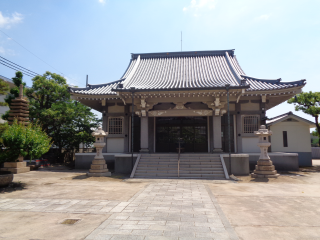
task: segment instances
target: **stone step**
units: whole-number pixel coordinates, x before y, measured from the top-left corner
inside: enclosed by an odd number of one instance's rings
[[[178,156],[178,153],[143,153],[142,152],[141,157],[150,156],[154,157],[169,156]],[[220,154],[204,153],[181,153],[180,156],[188,156],[186,157],[192,156],[190,157],[195,156],[201,156],[205,157],[210,156],[220,157]]]
[[[182,174],[178,175],[181,177],[192,178],[198,178],[202,177],[213,178],[220,178],[225,179],[225,175],[223,174]]]
[[[180,168],[180,174],[221,174],[225,175],[224,174],[223,170],[215,170],[211,171],[207,170],[189,170],[191,171],[185,170],[181,170]]]
[[[181,154],[180,157],[179,170],[180,178],[184,178],[215,179],[225,179],[224,173],[219,154]],[[178,154],[142,154],[137,168],[134,177],[143,178],[178,178]]]
[[[135,174],[135,177],[176,177],[179,175],[172,173],[139,173]]]
[[[150,174],[155,174],[153,175],[160,174],[178,174],[178,171],[177,170],[173,171],[148,171],[150,170],[146,171],[137,170],[136,173],[137,174],[145,174],[143,173]]]
[[[219,159],[207,159],[203,160],[199,159],[180,159],[180,162],[221,162],[221,160]],[[178,161],[178,159],[170,159],[172,158],[164,159],[152,159],[146,158],[144,159],[140,159],[141,162],[156,162],[173,161]]]

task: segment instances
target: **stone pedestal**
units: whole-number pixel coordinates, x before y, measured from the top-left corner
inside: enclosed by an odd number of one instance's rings
[[[254,132],[255,135],[259,136],[259,140],[258,145],[260,148],[261,153],[258,161],[254,171],[251,175],[252,178],[277,178],[279,175],[275,169],[275,167],[270,159],[269,155],[268,154],[268,148],[271,144],[272,143],[268,142],[268,137],[272,135],[272,131],[270,131],[263,125],[261,125],[259,130]]]
[[[20,155],[17,160],[17,162],[5,162],[4,164],[4,168],[1,168],[2,171],[10,171],[12,173],[17,174],[21,173],[28,172],[30,171],[30,167],[27,167],[26,165],[27,163],[22,161],[24,157]]]
[[[17,174],[21,173],[28,172],[30,171],[30,167],[27,167],[26,164],[28,163],[24,162],[5,162],[3,168],[0,169],[3,171],[10,171],[12,173]]]
[[[111,176],[111,172],[108,171],[107,165],[104,158],[102,154],[102,150],[105,145],[104,138],[109,134],[105,132],[104,132],[100,126],[96,131],[92,133],[92,137],[93,135],[97,141],[93,144],[96,148],[96,155],[93,161],[92,162],[91,167],[88,173],[87,172],[87,176],[94,177],[100,177]]]

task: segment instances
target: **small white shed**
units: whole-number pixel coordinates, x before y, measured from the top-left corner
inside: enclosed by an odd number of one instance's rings
[[[274,133],[271,137],[271,152],[278,152],[299,153],[299,166],[312,166],[311,142],[310,137],[310,128],[316,127],[314,123],[310,121],[300,117],[296,115],[291,112],[286,113],[270,119],[266,121],[267,127]]]

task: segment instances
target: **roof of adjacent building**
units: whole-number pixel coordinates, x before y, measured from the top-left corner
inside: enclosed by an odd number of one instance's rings
[[[306,123],[310,125],[311,128],[315,127],[315,123],[313,122],[298,116],[294,114],[290,111],[290,112],[285,113],[281,115],[271,118],[267,120],[266,119],[266,123],[269,127],[270,126],[279,122],[281,122],[290,118],[294,118],[295,119]]]
[[[12,79],[10,79],[1,75],[0,74],[0,79],[1,79],[8,83],[11,87],[15,86],[14,81],[13,83]]]
[[[115,90],[118,91],[126,91],[133,87],[140,90],[201,89],[225,87],[226,83],[233,87],[247,87],[246,91],[276,90],[289,88],[306,85],[305,80],[301,80],[292,82],[281,82],[281,79],[260,79],[247,76],[240,66],[234,53],[234,49],[231,50],[205,51],[181,52],[155,53],[132,54],[130,62],[125,72],[119,80],[110,83],[94,85],[90,85],[86,88],[70,88],[71,92],[82,94],[98,95],[109,94],[116,94]],[[119,89],[119,84],[123,85]]]

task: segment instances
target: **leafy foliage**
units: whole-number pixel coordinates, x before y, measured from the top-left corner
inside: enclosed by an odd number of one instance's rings
[[[7,126],[1,135],[2,140],[1,144],[0,161],[5,162],[12,162],[16,161],[19,155],[24,156],[28,155],[32,158],[38,158],[49,150],[52,144],[51,139],[44,131],[43,133],[41,126],[34,124],[30,124],[26,126],[20,123],[19,124],[16,119],[11,126]]]
[[[311,92],[303,92],[288,100],[288,103],[291,104],[293,103],[295,106],[295,110],[297,111],[301,111],[305,113],[314,117],[315,119],[317,133],[320,133],[319,117],[320,111],[320,92],[313,92],[309,91]]]
[[[65,78],[57,74],[46,72],[44,75],[36,77],[32,79],[33,83],[32,88],[25,91],[30,101],[30,111],[29,113],[31,121],[39,121],[41,124],[44,131],[51,137],[54,142],[54,145],[60,150],[56,156],[59,162],[63,162],[65,159],[65,155],[69,153],[70,157],[75,151],[79,150],[79,143],[89,144],[95,141],[91,135],[92,129],[98,127],[99,121],[94,114],[90,111],[91,109],[82,104],[70,99],[70,93],[69,93]]]
[[[9,92],[10,88],[8,83],[7,83],[2,79],[0,79],[0,95],[5,95]],[[0,102],[0,106],[7,106],[9,105],[5,102]]]

